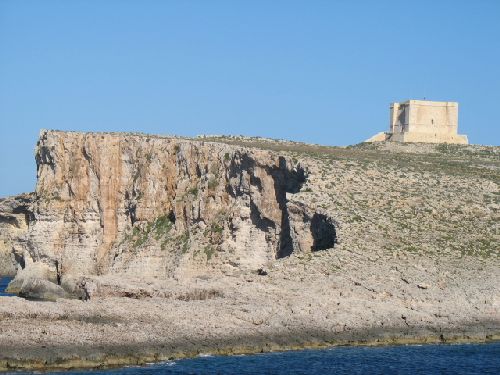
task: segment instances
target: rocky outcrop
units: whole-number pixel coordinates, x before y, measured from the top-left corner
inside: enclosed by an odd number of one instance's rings
[[[28,229],[28,224],[30,220],[31,214],[30,206],[32,202],[33,195],[29,194],[22,194],[17,196],[0,199],[0,275],[7,276],[11,276],[15,275],[18,266],[24,267],[23,260],[23,255],[25,247],[24,236]]]
[[[33,206],[33,213],[26,239],[25,265],[44,264],[51,280],[59,284],[67,277],[109,273],[161,277],[187,277],[210,272],[230,272],[236,269],[257,269],[278,258],[287,256],[294,252],[308,252],[334,247],[336,235],[334,222],[328,215],[315,212],[312,208],[294,200],[293,195],[299,192],[307,177],[307,169],[298,162],[272,152],[218,143],[137,134],[42,131],[36,149],[37,175],[38,179]],[[22,285],[21,273],[16,281]]]

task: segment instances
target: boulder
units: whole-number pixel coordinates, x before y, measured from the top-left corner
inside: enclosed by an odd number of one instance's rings
[[[60,298],[67,298],[69,297],[66,291],[60,286],[56,284],[46,280],[35,278],[30,278],[24,282],[19,291],[19,296],[24,298],[36,300],[51,301],[55,301]]]
[[[20,293],[24,284],[29,280],[34,279],[46,280],[52,283],[56,283],[57,277],[44,262],[28,262],[25,268],[18,271],[14,279],[10,283],[7,288],[6,291],[10,293]],[[25,259],[29,261],[29,257]]]

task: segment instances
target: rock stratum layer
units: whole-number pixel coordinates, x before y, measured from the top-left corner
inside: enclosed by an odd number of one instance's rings
[[[450,341],[482,341],[497,338],[500,332],[499,267],[499,215],[500,151],[499,147],[399,144],[380,143],[341,148],[241,137],[208,137],[193,139],[118,133],[76,133],[42,130],[36,151],[38,181],[35,194],[0,201],[0,238],[3,244],[0,254],[11,274],[17,267],[17,276],[8,288],[22,296],[54,302],[47,303],[0,297],[0,368],[93,366],[133,363],[205,352],[234,353],[327,344]]]

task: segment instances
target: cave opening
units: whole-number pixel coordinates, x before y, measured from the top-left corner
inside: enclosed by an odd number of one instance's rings
[[[333,248],[337,242],[337,238],[336,229],[332,219],[327,216],[323,214],[315,213],[312,218],[310,226],[311,232],[313,239],[313,244],[311,248],[312,251],[327,250],[325,249]]]

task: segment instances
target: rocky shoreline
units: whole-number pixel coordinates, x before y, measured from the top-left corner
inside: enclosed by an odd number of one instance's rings
[[[55,302],[29,301],[16,297],[0,297],[0,363],[4,367],[34,369],[119,366],[195,356],[201,353],[225,355],[340,345],[378,345],[467,342],[486,342],[500,339],[500,321],[498,311],[497,266],[487,266],[473,259],[464,259],[465,267],[457,266],[456,261],[443,259],[432,273],[431,261],[413,256],[406,259],[383,259],[376,265],[367,258],[339,249],[336,253],[321,252],[308,259],[294,256],[281,260],[268,268],[265,276],[252,272],[220,277],[177,281],[127,279],[105,276],[92,279],[102,294],[87,301],[72,299],[60,299]],[[332,264],[337,255],[352,265],[328,274],[323,267]],[[422,290],[424,276],[430,285]],[[355,268],[359,273],[355,279],[351,276]],[[455,270],[453,276],[446,273],[451,269]]]
[[[488,326],[480,324],[476,327],[462,327],[455,332],[441,329],[422,328],[409,332],[386,329],[334,335],[330,332],[301,332],[284,335],[237,337],[222,337],[217,340],[199,343],[183,340],[158,343],[146,343],[102,346],[102,345],[79,346],[68,344],[50,347],[43,345],[39,347],[29,347],[24,345],[19,347],[1,346],[0,371],[41,370],[102,369],[135,365],[144,365],[158,362],[197,357],[201,355],[236,355],[309,349],[317,349],[338,346],[372,346],[401,345],[486,343],[500,341],[500,333],[492,334]],[[309,337],[311,341],[300,341]]]

